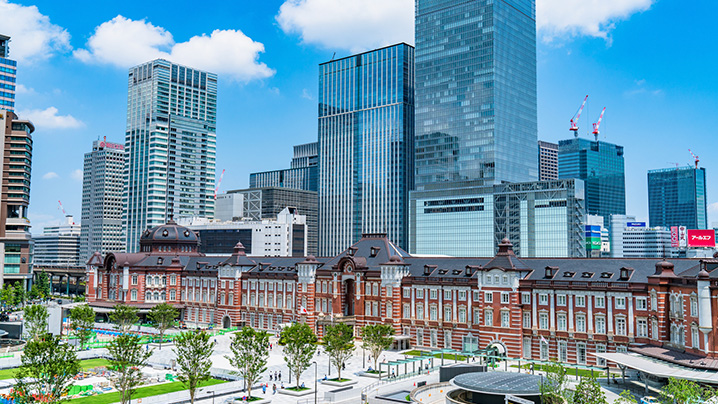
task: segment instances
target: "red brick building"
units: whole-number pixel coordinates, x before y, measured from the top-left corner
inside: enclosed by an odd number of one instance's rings
[[[192,231],[171,222],[143,233],[140,253],[111,253],[103,258],[96,254],[88,263],[87,299],[93,306],[106,309],[121,301],[146,311],[159,302],[167,302],[180,309],[182,320],[191,326],[221,326],[245,325],[276,331],[283,324],[295,321],[308,323],[321,336],[325,325],[342,321],[358,327],[375,323],[390,323],[396,330],[398,347],[416,346],[470,351],[491,346],[513,358],[556,359],[568,363],[604,365],[589,352],[639,351],[656,357],[671,352],[712,358],[716,357],[715,315],[718,290],[718,259],[680,259],[670,263],[653,259],[517,258],[508,239],[503,240],[494,258],[414,257],[392,244],[383,234],[369,234],[334,258],[248,257],[239,243],[231,256],[209,257],[197,252],[198,238]]]

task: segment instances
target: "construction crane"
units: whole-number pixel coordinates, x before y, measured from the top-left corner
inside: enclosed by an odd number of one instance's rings
[[[578,122],[583,109],[584,109],[588,96],[589,95],[586,95],[581,105],[576,114],[572,117],[570,121],[571,125],[570,130],[574,132],[574,136],[578,138]]]
[[[60,200],[58,200],[59,208],[62,212],[65,217],[67,217],[68,216]],[[75,224],[73,220],[73,225]]]
[[[699,156],[695,155],[691,150],[690,148],[689,151],[689,152],[694,159],[695,165],[696,170],[698,168],[699,160]]]
[[[598,141],[599,133],[599,128],[606,109],[606,107],[604,107],[596,123],[593,123],[593,130],[592,134],[595,136],[595,140]]]
[[[216,201],[217,197],[217,193],[221,184],[225,171],[225,169],[223,169],[214,192],[214,198]]]

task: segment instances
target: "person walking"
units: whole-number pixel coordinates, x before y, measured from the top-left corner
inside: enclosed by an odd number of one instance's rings
[[[273,393],[271,394],[276,394],[277,388],[276,384],[273,384]]]
[[[266,394],[266,392],[267,384],[262,384],[262,388],[263,394],[267,395]]]

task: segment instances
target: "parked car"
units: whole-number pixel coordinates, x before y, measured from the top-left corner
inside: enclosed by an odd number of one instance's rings
[[[639,404],[660,404],[660,402],[657,397],[651,396],[644,396],[639,400]]]

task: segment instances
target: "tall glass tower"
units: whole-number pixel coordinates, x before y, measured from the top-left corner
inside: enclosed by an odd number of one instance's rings
[[[453,183],[448,187],[490,185],[504,181],[513,182],[535,181],[538,176],[537,153],[537,105],[535,0],[416,0],[416,190],[426,190]]]
[[[664,169],[652,170],[648,171],[649,222],[651,227],[658,226],[666,227],[677,226],[686,226],[690,229],[707,229],[706,174],[704,168],[682,167]]]
[[[15,107],[16,76],[17,68],[17,63],[15,60],[9,59],[9,47],[10,37],[0,34],[0,110],[14,111]]]
[[[404,43],[324,63],[319,66],[319,112],[318,133],[319,151],[319,255],[335,255],[360,239],[362,233],[385,233],[400,247],[407,248],[407,196],[413,184],[414,122],[414,48]]]
[[[585,180],[585,190],[586,213],[590,215],[598,215],[603,217],[605,226],[609,225],[610,215],[625,215],[625,181],[624,154],[623,147],[611,143],[580,138],[559,141],[558,156],[558,172],[560,180],[573,178]]]
[[[136,252],[139,247],[139,238],[147,228],[165,223],[170,215],[212,217],[214,212],[213,198],[215,178],[217,78],[215,74],[157,59],[130,69],[128,77],[128,107],[125,145],[126,155],[125,178],[127,179],[123,217],[123,224],[126,234],[126,247],[128,252]]]

